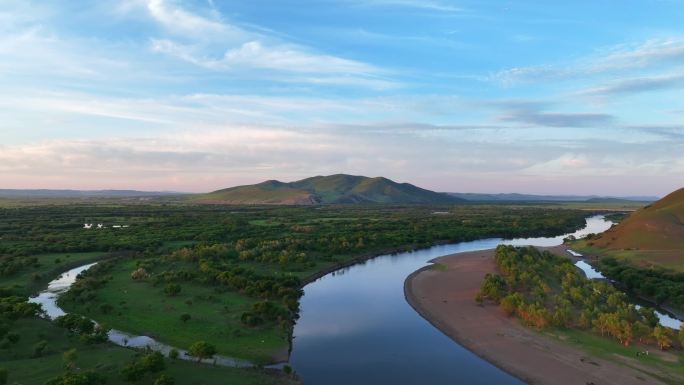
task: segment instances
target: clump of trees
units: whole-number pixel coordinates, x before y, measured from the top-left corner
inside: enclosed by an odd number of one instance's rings
[[[182,289],[180,285],[174,283],[170,283],[165,286],[164,291],[164,293],[168,296],[172,296],[170,297],[176,296],[180,293]]]
[[[189,348],[187,354],[192,357],[197,357],[198,362],[204,359],[208,359],[213,357],[217,352],[215,346],[205,341],[199,341],[192,344]]]
[[[477,295],[480,301],[497,304],[506,315],[518,317],[523,323],[540,329],[548,327],[573,328],[593,330],[602,335],[611,337],[627,347],[636,340],[641,343],[657,345],[661,349],[667,349],[677,345],[684,348],[684,329],[677,335],[675,330],[659,325],[653,309],[645,308],[638,309],[627,301],[627,297],[608,283],[586,279],[569,260],[532,247],[517,248],[512,246],[501,245],[496,248],[495,260],[501,274],[487,274],[481,284],[481,288]]]
[[[288,319],[289,315],[288,311],[270,301],[264,301],[255,303],[250,311],[244,312],[241,316],[242,323],[251,327],[257,326],[265,322],[278,321],[283,321]]]
[[[604,275],[618,282],[628,290],[638,295],[652,300],[659,304],[667,304],[675,308],[684,310],[684,273],[658,268],[641,268],[624,263],[621,263],[616,259],[612,257],[599,258],[599,267]]]
[[[149,351],[133,362],[128,364],[121,370],[121,374],[124,380],[129,382],[133,382],[143,379],[147,373],[157,373],[165,369],[164,356],[159,352],[149,352]]]
[[[66,314],[55,319],[55,323],[59,326],[68,330],[73,333],[80,335],[82,341],[89,343],[105,343],[108,339],[108,333],[109,329],[101,325],[97,325],[91,320],[79,315],[73,314]]]

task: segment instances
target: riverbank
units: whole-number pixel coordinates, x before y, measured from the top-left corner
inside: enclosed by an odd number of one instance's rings
[[[425,267],[413,273],[406,279],[404,287],[406,300],[421,316],[456,342],[505,371],[530,384],[572,385],[577,384],[665,384],[658,379],[634,368],[644,365],[636,361],[627,366],[593,356],[589,357],[585,351],[566,343],[551,338],[523,326],[514,318],[507,317],[495,306],[478,306],[474,299],[485,274],[496,272],[493,249],[455,254],[434,259],[435,265]],[[568,256],[561,246],[548,249],[553,252]]]

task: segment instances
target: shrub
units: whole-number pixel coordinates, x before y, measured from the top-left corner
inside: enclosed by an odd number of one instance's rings
[[[181,286],[177,284],[171,283],[166,285],[164,289],[164,293],[168,296],[174,296],[178,295],[181,291]]]
[[[216,353],[216,348],[212,345],[204,341],[199,341],[192,344],[188,350],[188,354],[193,357],[197,357],[199,361],[203,359],[209,358],[213,357]]]
[[[163,374],[155,380],[154,385],[174,385],[175,383],[174,378],[165,374]]]

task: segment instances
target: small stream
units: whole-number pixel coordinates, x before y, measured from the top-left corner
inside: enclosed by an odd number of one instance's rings
[[[663,326],[669,327],[678,330],[683,322],[679,320],[668,314],[660,309],[656,308],[655,313],[659,320],[659,323]],[[577,262],[576,261],[575,266],[582,270],[588,279],[608,279],[590,265],[584,261],[581,260]],[[584,257],[579,253],[575,252],[571,250],[567,250],[570,254],[576,257]],[[637,309],[642,307],[638,304],[634,304]]]
[[[54,280],[49,283],[47,288],[36,296],[29,299],[29,302],[40,304],[44,312],[45,317],[52,320],[66,314],[57,304],[57,300],[59,296],[67,291],[76,280],[79,274],[89,269],[98,263],[90,263],[72,269],[64,273]],[[160,342],[150,337],[130,334],[119,330],[111,329],[108,333],[109,341],[119,346],[133,348],[149,348],[167,355],[174,349],[178,351],[180,359],[197,362],[197,359],[188,355],[186,350],[174,347]],[[215,355],[213,358],[201,360],[202,363],[224,366],[235,367],[253,367],[252,363],[247,361],[219,355]]]

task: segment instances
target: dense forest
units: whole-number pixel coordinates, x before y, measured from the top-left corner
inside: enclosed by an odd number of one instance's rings
[[[684,273],[657,267],[647,268],[640,268],[624,262],[620,262],[614,257],[607,256],[598,259],[598,267],[605,276],[619,282],[625,289],[642,297],[653,301],[660,305],[665,304],[675,309],[684,310]]]
[[[684,348],[684,329],[677,331],[659,325],[653,309],[643,307],[639,309],[628,303],[626,295],[613,287],[610,283],[602,280],[589,280],[566,258],[559,257],[549,252],[530,247],[521,248],[499,245],[496,251],[496,264],[501,274],[487,274],[475,299],[482,304],[487,300],[497,304],[506,315],[518,317],[523,323],[541,329],[552,327],[592,330],[602,335],[609,336],[626,346],[636,342],[655,345],[662,349],[674,347]]]

